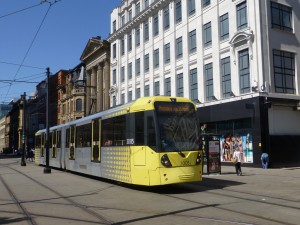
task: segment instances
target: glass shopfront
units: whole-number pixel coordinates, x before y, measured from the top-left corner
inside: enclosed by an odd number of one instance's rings
[[[244,163],[253,163],[253,144],[252,137],[251,118],[246,118],[242,119],[232,120],[215,122],[213,123],[201,124],[202,130],[203,133],[210,134],[219,135],[220,137],[221,158],[221,162],[231,161],[234,151],[240,150],[243,154],[243,159]]]

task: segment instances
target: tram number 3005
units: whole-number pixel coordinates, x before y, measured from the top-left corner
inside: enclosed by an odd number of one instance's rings
[[[134,145],[134,139],[133,138],[131,139],[127,139],[127,145]]]
[[[181,166],[190,166],[190,164],[191,166],[190,161],[181,161]]]

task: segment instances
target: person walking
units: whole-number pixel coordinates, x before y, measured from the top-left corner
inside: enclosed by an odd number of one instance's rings
[[[34,160],[33,161],[34,155],[34,153],[32,147],[29,151],[28,155],[29,157],[29,161],[33,162]]]
[[[266,153],[262,153],[261,157],[262,167],[263,169],[267,169],[268,168],[269,160],[269,155]]]
[[[242,162],[243,157],[243,153],[239,150],[241,149],[238,149],[234,152],[233,156],[234,162],[236,173],[238,176],[242,176],[242,172],[241,167],[243,160]]]

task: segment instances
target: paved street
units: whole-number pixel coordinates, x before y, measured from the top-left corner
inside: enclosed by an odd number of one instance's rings
[[[52,169],[52,174],[43,174],[43,168],[27,161],[27,166],[20,167],[20,159],[0,159],[0,224],[86,224],[171,224],[265,224],[299,224],[300,218],[300,167],[263,170],[259,168],[242,168],[244,176],[235,176],[234,166],[223,166],[221,175],[204,175],[203,182],[157,187],[140,187],[120,184],[100,179],[94,179]]]

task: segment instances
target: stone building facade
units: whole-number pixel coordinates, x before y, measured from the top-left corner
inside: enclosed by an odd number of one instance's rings
[[[86,110],[85,115],[88,115],[105,110],[107,110],[110,106],[109,94],[110,82],[110,43],[105,40],[103,40],[99,37],[90,38],[82,54],[80,59],[85,63],[85,67],[86,73],[81,85],[85,88],[86,98],[85,104]]]
[[[63,124],[67,122],[72,121],[84,117],[85,113],[84,103],[85,101],[85,92],[84,87],[78,86],[76,85],[78,80],[84,72],[84,63],[80,63],[72,69],[67,72],[63,72],[59,74],[58,79],[58,83],[57,92],[58,96],[57,101],[58,108],[57,115],[57,124]]]

